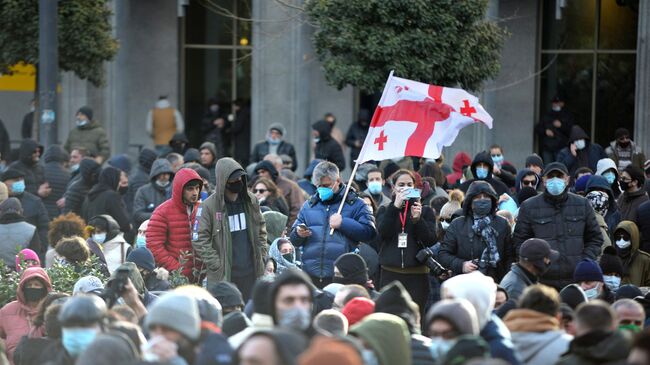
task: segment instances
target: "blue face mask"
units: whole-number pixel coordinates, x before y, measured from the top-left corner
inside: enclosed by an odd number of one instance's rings
[[[380,194],[382,191],[382,183],[379,181],[372,181],[368,183],[368,190],[371,194],[376,195]]]
[[[486,179],[488,175],[488,169],[483,167],[477,167],[476,170],[476,177],[481,180]]]
[[[146,247],[146,237],[143,235],[138,235],[135,243],[136,244],[136,248]]]
[[[564,180],[556,177],[557,178],[552,178],[546,181],[546,189],[549,193],[550,194],[554,196],[558,196],[562,194],[566,187],[566,184]]]
[[[325,201],[330,200],[333,196],[334,194],[332,188],[328,187],[317,187],[317,192],[321,201]]]
[[[106,237],[106,233],[96,233],[98,234],[93,234],[92,237],[93,241],[99,244],[103,244],[105,241]]]
[[[612,185],[615,181],[616,179],[616,175],[612,172],[606,172],[601,175],[604,177],[605,177],[608,183],[608,184]]]
[[[593,300],[597,299],[598,295],[599,295],[600,283],[595,286],[595,287],[584,291],[585,295],[586,296],[588,300]]]
[[[496,164],[498,164],[502,163],[504,159],[503,155],[494,155],[496,156],[491,156],[492,161]]]
[[[73,357],[76,357],[84,351],[94,340],[97,334],[97,328],[62,328],[62,343],[67,352]]]
[[[22,194],[25,190],[25,184],[24,180],[18,180],[20,181],[15,181],[12,185],[12,192],[15,194]]]
[[[611,276],[605,275],[603,276],[605,285],[612,291],[616,292],[620,286],[621,280],[621,278],[617,276]]]

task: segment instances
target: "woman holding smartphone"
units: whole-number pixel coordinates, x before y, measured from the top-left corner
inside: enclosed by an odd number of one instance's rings
[[[379,257],[381,268],[380,286],[382,287],[396,280],[402,283],[413,299],[420,307],[420,314],[424,313],[427,300],[430,290],[428,276],[429,268],[415,257],[419,251],[432,245],[436,242],[435,216],[433,211],[430,207],[422,205],[419,198],[408,198],[414,195],[415,176],[409,170],[401,169],[394,174],[392,178],[393,189],[392,194],[393,198],[391,204],[381,208],[377,214],[377,223],[379,235]]]

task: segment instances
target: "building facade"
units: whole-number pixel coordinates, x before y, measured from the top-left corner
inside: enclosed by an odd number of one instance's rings
[[[62,74],[59,101],[59,141],[64,142],[68,132],[74,125],[74,114],[81,105],[90,105],[109,132],[113,151],[136,154],[140,147],[153,145],[143,129],[147,112],[161,95],[166,95],[185,117],[187,134],[195,146],[201,142],[200,124],[209,99],[214,98],[227,110],[234,99],[250,100],[252,114],[251,145],[264,138],[268,126],[275,122],[282,123],[288,132],[285,138],[296,146],[300,166],[305,166],[310,156],[311,125],[329,111],[337,115],[338,127],[346,132],[360,107],[369,107],[371,98],[359,94],[352,86],[338,91],[327,84],[311,43],[312,28],[301,9],[304,0],[112,0],[114,31],[121,45],[115,60],[107,65],[107,85],[96,88],[70,74]],[[644,150],[650,149],[650,100],[646,94],[650,87],[647,41],[650,33],[650,3],[636,0],[490,0],[488,17],[507,29],[509,34],[502,50],[502,66],[499,76],[486,83],[480,96],[486,109],[495,118],[492,131],[478,124],[462,131],[455,144],[444,151],[449,160],[460,149],[473,154],[493,144],[503,145],[508,160],[521,165],[527,155],[538,150],[534,126],[549,109],[551,99],[559,94],[566,98],[566,107],[594,141],[604,145],[612,141],[615,128],[627,127]],[[20,123],[33,95],[28,91],[3,88],[0,80],[0,115],[15,142],[20,139]]]

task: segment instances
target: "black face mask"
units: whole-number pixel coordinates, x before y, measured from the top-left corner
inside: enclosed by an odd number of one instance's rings
[[[24,296],[26,301],[29,302],[37,302],[39,301],[47,295],[47,289],[45,288],[24,288],[23,291]]]
[[[629,188],[629,182],[623,181],[619,181],[620,186],[623,191],[627,191]]]
[[[629,140],[625,142],[618,142],[617,140],[617,143],[620,147],[625,148],[629,147],[630,146],[630,142]]]
[[[124,195],[126,194],[128,190],[128,186],[119,186],[117,191],[120,195]]]
[[[282,256],[285,260],[289,262],[293,262],[293,253],[289,253],[287,254],[283,254]]]
[[[548,272],[551,266],[551,265],[550,261],[547,265],[543,260],[539,260],[535,262],[534,261],[533,265],[536,270],[538,274],[536,275],[541,276],[542,276]]]
[[[244,184],[243,181],[239,180],[239,181],[231,183],[227,183],[226,185],[226,189],[233,193],[238,193],[242,192],[244,188]]]
[[[472,201],[471,205],[473,214],[476,217],[484,217],[490,214],[490,213],[492,209],[492,201],[488,199],[478,199],[480,200],[476,200]]]

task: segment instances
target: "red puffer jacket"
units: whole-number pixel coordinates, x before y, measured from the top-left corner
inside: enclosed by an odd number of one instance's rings
[[[182,273],[191,280],[193,279],[192,268],[200,269],[200,264],[193,254],[193,249],[191,243],[191,224],[194,220],[200,203],[195,203],[190,217],[188,214],[188,206],[183,203],[183,187],[192,180],[201,180],[200,176],[193,169],[183,168],[176,173],[173,183],[172,197],[156,208],[151,216],[146,233],[146,245],[152,252],[157,266],[172,271],[179,268],[181,252],[187,252],[184,258],[186,262]]]

